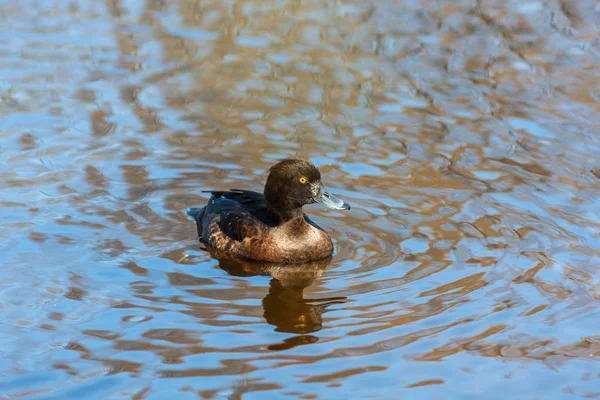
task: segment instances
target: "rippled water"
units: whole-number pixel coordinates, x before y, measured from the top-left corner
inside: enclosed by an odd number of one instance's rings
[[[0,17],[0,398],[86,399],[289,398],[541,398],[600,397],[600,281],[600,139],[598,135],[600,104],[600,8],[596,1],[293,1],[39,1],[2,2]],[[326,186],[353,205],[351,212],[330,212],[313,205],[305,208],[333,236],[337,249],[332,261],[303,267],[261,266],[218,262],[201,249],[185,208],[205,203],[204,189],[240,188],[261,190],[269,165],[286,156],[306,156],[321,168]]]

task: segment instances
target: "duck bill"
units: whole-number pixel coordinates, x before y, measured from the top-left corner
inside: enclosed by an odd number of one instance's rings
[[[315,202],[322,204],[329,208],[337,210],[348,210],[351,208],[349,204],[338,198],[329,193],[321,183],[318,194],[314,198]]]

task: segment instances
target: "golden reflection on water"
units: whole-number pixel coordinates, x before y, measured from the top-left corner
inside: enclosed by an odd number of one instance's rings
[[[0,71],[0,282],[0,396],[58,398],[253,398],[366,398],[559,397],[563,395],[597,398],[597,379],[600,245],[599,144],[596,119],[600,109],[598,62],[598,8],[594,1],[277,1],[109,1],[103,2],[19,2],[0,6],[0,52],[5,66]],[[289,155],[309,158],[320,167],[326,185],[354,206],[349,214],[305,208],[335,239],[334,259],[296,267],[217,261],[201,249],[184,209],[207,202],[200,190],[233,188],[261,190],[270,164]]]
[[[282,264],[242,262],[234,259],[229,259],[221,255],[219,259],[219,267],[231,275],[241,276],[269,275],[274,278],[270,281],[269,292],[262,302],[264,310],[264,316],[267,322],[276,327],[276,331],[305,335],[320,330],[322,326],[322,314],[329,304],[344,303],[345,297],[315,300],[303,299],[303,290],[311,284],[322,275],[323,271],[331,262],[331,258],[316,262],[290,265]],[[317,341],[319,338],[295,337],[301,343]],[[283,349],[280,345],[271,349]]]

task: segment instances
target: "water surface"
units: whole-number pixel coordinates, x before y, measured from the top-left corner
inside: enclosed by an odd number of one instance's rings
[[[0,398],[81,399],[243,398],[248,399],[547,398],[600,397],[600,281],[600,141],[598,134],[600,103],[600,10],[595,1],[271,1],[38,1],[2,2],[0,16]],[[353,205],[351,212],[336,212],[309,205],[305,210],[335,238],[334,259],[301,268],[253,268],[237,263],[219,263],[201,248],[185,209],[206,203],[205,189],[242,188],[261,191],[269,166],[288,155],[308,158],[319,166],[329,190]]]

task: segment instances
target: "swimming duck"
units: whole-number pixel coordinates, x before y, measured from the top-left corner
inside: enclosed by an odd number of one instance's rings
[[[209,191],[212,195],[205,207],[189,209],[188,214],[195,219],[200,240],[208,246],[240,259],[284,263],[297,263],[321,260],[331,256],[334,248],[329,234],[319,227],[304,214],[302,208],[305,204],[320,203],[335,210],[349,210],[351,206],[330,194],[321,183],[321,175],[318,169],[309,161],[302,159],[285,159],[271,167],[264,189],[264,194],[247,190],[233,189],[226,191]]]

